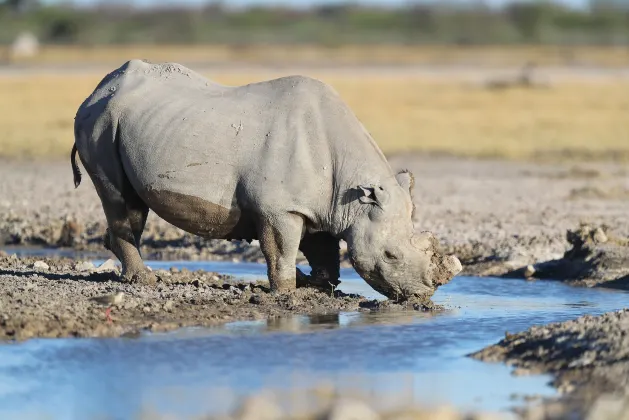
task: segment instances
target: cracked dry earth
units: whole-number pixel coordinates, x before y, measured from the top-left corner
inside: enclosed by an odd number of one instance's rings
[[[397,304],[390,301],[377,301],[336,291],[325,292],[309,288],[302,288],[289,292],[273,293],[268,290],[268,282],[250,283],[216,273],[173,269],[155,271],[159,282],[154,286],[119,282],[117,269],[110,270],[86,269],[73,259],[48,259],[20,258],[0,254],[0,340],[23,340],[36,337],[84,337],[103,336],[110,337],[132,335],[144,330],[165,331],[187,326],[210,326],[238,320],[273,319],[298,315],[315,315],[336,314],[341,311],[406,310],[436,311],[441,309],[430,302]],[[112,307],[111,316],[113,322],[107,322],[105,308],[90,298],[113,295],[118,292],[125,293],[122,302]]]

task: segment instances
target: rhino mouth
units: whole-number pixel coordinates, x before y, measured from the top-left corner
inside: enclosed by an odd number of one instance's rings
[[[366,281],[372,288],[392,301],[396,303],[404,303],[410,301],[419,301],[423,302],[429,300],[435,292],[436,288],[427,285],[423,283],[415,284],[412,290],[399,284],[392,284],[390,285],[385,282],[379,281],[374,281],[373,278],[366,279]]]

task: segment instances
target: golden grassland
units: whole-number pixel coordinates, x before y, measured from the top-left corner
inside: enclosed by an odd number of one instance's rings
[[[143,58],[156,61],[195,62],[211,62],[269,64],[294,63],[371,64],[390,64],[441,65],[464,64],[479,66],[521,66],[524,62],[533,61],[539,65],[554,66],[581,64],[612,68],[629,66],[629,50],[622,46],[529,46],[525,45],[503,46],[455,46],[377,45],[346,45],[334,47],[315,45],[125,45],[103,46],[56,46],[44,45],[36,56],[27,58],[12,56],[8,48],[0,46],[0,57],[23,64],[51,64],[120,63],[120,57],[130,57]]]
[[[427,79],[418,76],[372,75],[357,76],[329,73],[312,75],[333,85],[362,121],[386,154],[409,151],[444,153],[475,157],[498,157],[522,159],[573,157],[606,157],[629,160],[629,83],[627,79],[567,82],[540,89],[515,88],[503,91],[494,91],[460,81]],[[40,76],[0,76],[0,157],[68,157],[73,141],[73,119],[78,106],[91,92],[103,75]],[[264,80],[282,74],[269,72],[264,74],[210,74],[211,78],[221,83],[235,85]]]

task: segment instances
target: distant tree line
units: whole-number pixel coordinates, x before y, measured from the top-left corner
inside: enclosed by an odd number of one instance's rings
[[[629,0],[591,0],[588,8],[574,8],[552,1],[515,1],[500,8],[489,7],[482,1],[471,1],[465,5],[443,1],[429,3],[417,2],[399,8],[363,6],[354,3],[325,5],[308,8],[261,6],[238,9],[230,8],[227,3],[209,2],[206,6],[192,9],[179,6],[144,9],[133,8],[120,2],[109,2],[89,8],[73,6],[69,3],[58,5],[42,5],[36,0],[0,0],[0,43],[10,43],[19,32],[26,30],[33,31],[43,43],[92,45],[109,44],[165,43],[201,44],[314,43],[332,47],[347,44],[383,43],[480,45],[547,44],[576,45],[629,45]]]

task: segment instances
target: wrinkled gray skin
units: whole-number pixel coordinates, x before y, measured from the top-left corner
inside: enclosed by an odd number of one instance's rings
[[[76,150],[100,197],[109,226],[105,244],[122,262],[125,281],[155,282],[153,274],[144,267],[138,248],[149,209],[179,228],[206,238],[250,241],[258,238],[268,266],[268,275],[272,290],[285,290],[308,284],[326,288],[339,283],[339,239],[346,240],[354,268],[374,289],[391,298],[431,295],[437,286],[448,281],[462,269],[457,257],[441,255],[431,234],[414,235],[411,194],[413,179],[409,172],[393,173],[385,158],[363,126],[330,86],[308,77],[293,76],[237,87],[221,86],[180,65],[172,63],[153,64],[133,59],[106,76],[80,107],[75,118],[75,147],[72,156],[76,187],[80,182],[80,173],[73,158]],[[299,248],[313,267],[308,277],[294,267]]]

